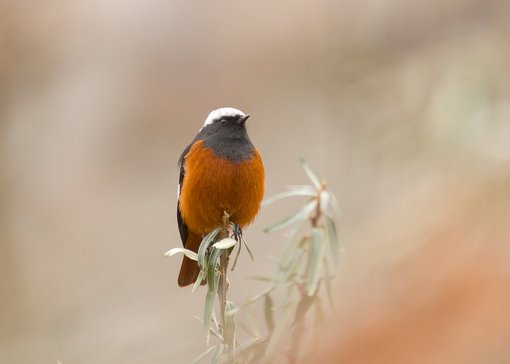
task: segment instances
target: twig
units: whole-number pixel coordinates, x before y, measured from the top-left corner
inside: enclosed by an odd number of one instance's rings
[[[221,253],[220,258],[220,263],[219,267],[220,271],[220,276],[218,288],[218,297],[220,308],[220,317],[221,327],[223,331],[225,327],[225,316],[226,300],[228,288],[227,275],[227,271],[229,260],[228,250],[226,250]],[[228,213],[224,212],[222,229],[220,232],[219,240],[221,240],[229,237],[229,217]]]
[[[229,260],[229,250],[225,249],[220,256],[219,273],[220,275],[218,287],[218,297],[220,309],[220,319],[223,342],[227,349],[224,353],[224,362],[228,363],[233,362],[234,340],[234,336],[226,332],[226,325],[225,314],[227,303],[227,294],[229,286],[227,277]],[[224,212],[222,229],[220,232],[219,240],[224,239],[229,237],[229,228],[230,224],[229,217],[230,217],[228,213]]]
[[[321,208],[322,210],[321,201],[321,193],[326,189],[327,183],[324,179],[320,184],[320,187],[317,192],[317,204],[315,214],[310,219],[312,227],[316,228],[321,217]]]

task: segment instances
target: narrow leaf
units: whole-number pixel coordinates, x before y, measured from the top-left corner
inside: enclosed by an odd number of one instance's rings
[[[240,345],[237,351],[238,353],[237,357],[240,363],[262,363],[262,357],[265,353],[265,349],[268,343],[268,338],[263,336],[259,336],[245,342]]]
[[[214,307],[215,292],[213,291],[208,290],[206,296],[206,298],[204,308],[204,322],[203,320],[204,327],[206,334],[206,341],[208,345],[209,343],[210,332],[211,324],[211,318]]]
[[[254,331],[249,327],[248,326],[246,323],[241,320],[239,320],[238,323],[241,329],[242,329],[250,336],[255,337],[256,335]]]
[[[319,201],[320,199],[320,208],[322,213],[326,213],[326,212],[330,206],[331,198],[331,197],[330,193],[326,191],[322,191],[320,194]]]
[[[315,196],[317,193],[316,189],[313,186],[309,185],[289,185],[285,188],[289,190],[300,191],[307,191]]]
[[[269,282],[274,282],[274,279],[272,277],[266,276],[246,276],[246,280],[247,279],[258,281]]]
[[[330,307],[334,310],[333,298],[331,285],[331,281],[332,277],[330,274],[328,263],[326,259],[324,261],[324,265],[326,277],[325,279],[327,295],[330,306]]]
[[[219,232],[220,232],[221,228],[216,228],[208,234],[206,236],[202,241],[199,247],[198,252],[198,263],[199,267],[203,268],[207,265],[206,260],[206,256],[207,250],[211,242],[215,239]]]
[[[310,308],[314,305],[317,300],[317,296],[303,296],[299,301],[299,302],[297,306],[296,312],[293,324],[294,325],[304,321],[304,317]]]
[[[316,296],[316,301],[313,306],[315,310],[314,315],[314,320],[311,322],[312,326],[308,331],[308,348],[315,348],[319,347],[321,342],[323,338],[324,314],[322,306],[322,301],[319,296]],[[314,350],[307,350],[302,357],[302,361],[308,363],[314,362],[315,354],[316,354]]]
[[[282,267],[280,276],[279,277],[279,284],[282,284],[294,281],[294,279],[297,274],[298,269],[301,265],[300,263],[304,255],[304,251],[299,248],[292,250],[292,254],[288,262],[288,264]],[[306,242],[309,239],[304,238]]]
[[[217,349],[217,345],[214,345],[206,350],[201,354],[193,360],[192,364],[196,364],[200,362],[202,360],[214,350]]]
[[[268,343],[265,354],[264,363],[269,363],[273,362],[274,356],[279,346],[282,342],[283,337],[289,335],[289,330],[293,321],[294,317],[294,309],[289,308],[279,320],[279,322],[272,334]]]
[[[311,236],[311,247],[309,267],[307,280],[306,284],[306,288],[307,292],[310,296],[315,294],[320,277],[320,273],[323,262],[324,247],[325,245],[321,230],[318,228],[313,228]]]
[[[196,261],[198,260],[198,254],[190,250],[183,248],[173,248],[165,253],[164,255],[168,257],[170,257],[176,254],[181,253],[188,257],[189,258]]]
[[[257,325],[259,320],[259,317],[255,318],[254,311],[253,313],[253,308],[245,303],[241,307],[244,311],[245,315],[244,316],[247,320],[247,322],[245,322],[246,327],[245,328],[246,332],[250,334],[253,337],[260,337],[261,335],[260,331]]]
[[[338,216],[340,215],[340,208],[339,208],[337,199],[335,195],[331,193],[330,192],[331,199],[331,203],[332,209],[335,215]]]
[[[265,295],[264,308],[264,315],[269,334],[273,332],[274,328],[274,324],[273,305],[273,301],[270,294],[269,293]]]
[[[234,318],[235,314],[238,310],[232,302],[228,301],[227,300],[225,310],[225,319],[224,338],[224,342],[228,347],[230,352],[233,352],[234,348],[235,340],[235,325]]]
[[[273,286],[254,296],[244,303],[242,307],[245,307],[257,301],[262,298],[267,294],[274,290],[275,286]]]
[[[201,284],[204,279],[206,279],[206,277],[207,273],[206,273],[205,269],[201,269],[197,278],[192,288],[192,292],[195,292],[196,290]]]
[[[312,211],[316,208],[317,204],[317,200],[313,200],[300,209],[297,213],[291,216],[276,224],[265,229],[265,232],[269,233],[286,228],[296,223],[307,219]]]
[[[219,249],[228,249],[234,247],[237,243],[237,241],[231,238],[225,238],[214,244],[213,245],[214,248]]]
[[[211,326],[210,328],[210,332],[213,336],[217,338],[221,341],[223,341],[223,337],[222,336],[217,329],[216,329]]]
[[[280,200],[292,197],[305,196],[312,197],[316,195],[316,192],[312,190],[311,192],[309,189],[292,189],[292,190],[279,193],[262,201],[262,206],[266,206]]]
[[[217,275],[217,269],[216,269],[219,256],[222,252],[222,250],[217,249],[213,248],[211,253],[210,256],[207,267],[207,277],[208,289],[213,291],[216,292],[217,288],[214,284],[215,280],[215,276]]]
[[[218,346],[218,349],[215,354],[213,358],[212,357],[212,362],[213,364],[220,363],[221,358],[224,350],[224,346],[223,344]]]
[[[318,190],[322,188],[321,184],[318,178],[313,172],[304,159],[301,159],[301,163],[303,168],[311,181],[316,189]]]
[[[326,220],[327,234],[331,252],[332,253],[332,257],[335,264],[336,265],[338,261],[338,238],[337,234],[336,227],[334,220],[328,216],[327,215]]]
[[[209,342],[210,332],[210,326],[214,308],[214,301],[217,290],[219,279],[219,274],[216,269],[217,261],[218,257],[222,250],[217,249],[213,248],[211,254],[210,258],[208,262],[207,271],[207,280],[208,290],[206,295],[206,299],[204,309],[204,328],[206,332],[207,338],[206,336],[207,343]]]

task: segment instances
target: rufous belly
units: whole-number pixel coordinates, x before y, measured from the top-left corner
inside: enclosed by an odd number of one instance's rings
[[[207,233],[217,227],[221,226],[224,211],[230,215],[230,220],[242,227],[251,223],[257,215],[264,192],[264,169],[262,160],[255,147],[251,158],[240,161],[233,161],[217,156],[211,149],[204,147],[203,141],[198,141],[191,148],[185,158],[185,174],[180,195],[180,209],[185,223],[192,232],[202,234]]]

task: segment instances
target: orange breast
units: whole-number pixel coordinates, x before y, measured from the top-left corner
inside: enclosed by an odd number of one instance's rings
[[[191,148],[185,158],[185,173],[180,196],[180,208],[183,219],[189,229],[197,233],[206,233],[221,225],[224,210],[230,214],[230,220],[242,227],[252,222],[259,210],[264,191],[264,169],[262,160],[256,148],[251,159],[235,162],[219,157],[210,149],[203,146],[203,141],[198,141]]]

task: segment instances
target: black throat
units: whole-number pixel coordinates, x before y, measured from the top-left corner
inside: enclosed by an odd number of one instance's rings
[[[218,124],[209,125],[203,128],[198,134],[195,139],[198,140],[203,140],[205,147],[209,148],[218,156],[233,161],[242,161],[250,158],[254,150],[254,146],[248,136],[246,129],[244,125],[238,125],[234,123],[229,123],[224,125]]]

